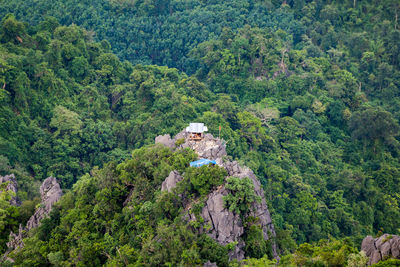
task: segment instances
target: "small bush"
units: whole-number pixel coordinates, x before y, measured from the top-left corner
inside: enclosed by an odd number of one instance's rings
[[[206,165],[198,168],[194,167],[189,167],[185,175],[185,176],[190,182],[195,193],[197,193],[201,196],[204,196],[208,194],[214,186],[217,186],[222,184],[227,173],[225,169],[216,165]]]
[[[227,180],[226,189],[230,190],[231,193],[224,197],[225,206],[232,212],[234,212],[243,216],[249,212],[252,204],[256,201],[261,201],[261,198],[255,194],[253,182],[248,177],[244,178],[233,177],[229,177]]]

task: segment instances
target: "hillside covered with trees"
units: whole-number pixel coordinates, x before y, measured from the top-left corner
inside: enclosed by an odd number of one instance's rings
[[[57,177],[65,194],[46,221],[27,240],[25,249],[16,255],[16,265],[81,264],[85,265],[170,264],[196,265],[211,260],[222,266],[229,264],[226,257],[230,247],[220,245],[205,235],[198,235],[186,227],[174,196],[158,194],[159,186],[172,167],[185,172],[190,160],[195,158],[190,150],[175,152],[153,145],[155,136],[162,134],[176,134],[193,121],[205,122],[213,136],[218,136],[219,125],[230,158],[250,167],[261,181],[277,233],[276,238],[282,266],[302,266],[318,262],[323,266],[343,266],[363,262],[359,252],[362,239],[367,235],[400,234],[400,164],[399,160],[400,80],[400,34],[398,18],[400,3],[394,0],[376,1],[195,1],[127,1],[123,0],[67,1],[42,0],[34,1],[8,0],[0,2],[0,175],[15,174],[19,189],[17,195],[23,204],[17,207],[10,204],[11,193],[0,188],[0,248],[4,253],[10,231],[17,231],[19,223],[25,224],[39,202],[38,189],[40,182],[50,176]],[[262,249],[262,253],[248,253],[247,264],[271,264],[271,255]],[[127,180],[146,199],[140,198],[128,208],[122,205],[128,191]],[[160,245],[160,235],[169,242]]]

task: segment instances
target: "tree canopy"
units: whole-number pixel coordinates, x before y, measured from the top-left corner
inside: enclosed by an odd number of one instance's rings
[[[38,201],[37,185],[50,175],[57,177],[66,194],[50,216],[25,242],[26,248],[16,255],[17,264],[26,265],[101,264],[113,266],[134,263],[145,265],[199,265],[209,260],[223,266],[228,264],[228,247],[221,246],[207,236],[191,231],[180,218],[180,201],[173,194],[159,193],[159,186],[171,170],[177,169],[187,174],[182,186],[189,190],[192,198],[203,198],[214,187],[222,183],[224,172],[219,168],[187,169],[187,163],[196,156],[190,151],[173,152],[163,147],[149,146],[157,135],[178,133],[192,121],[205,122],[211,133],[225,139],[228,156],[251,168],[262,184],[277,233],[276,241],[281,255],[287,255],[286,265],[353,265],[364,260],[357,247],[364,236],[386,232],[399,235],[400,202],[399,191],[400,48],[399,1],[279,1],[158,1],[95,0],[91,1],[9,0],[0,4],[0,175],[14,173],[17,178],[21,207],[9,205],[10,192],[0,191],[0,248],[4,251],[8,234],[28,219]],[[246,252],[250,258],[242,264],[274,264],[269,255],[269,244],[258,241],[259,229],[249,223]],[[229,190],[243,193],[242,199],[227,198],[228,205],[241,213],[254,198],[244,180],[231,180]],[[122,205],[131,192],[132,210]]]

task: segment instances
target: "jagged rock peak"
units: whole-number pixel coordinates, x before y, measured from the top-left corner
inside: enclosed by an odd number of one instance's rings
[[[27,231],[38,226],[41,220],[47,216],[50,212],[52,208],[53,204],[59,200],[63,194],[59,184],[55,177],[49,177],[45,179],[40,187],[41,201],[40,205],[35,212],[28,221],[26,227]]]
[[[174,148],[175,146],[175,142],[171,137],[169,134],[165,134],[167,135],[162,135],[158,136],[155,138],[155,142],[156,144],[159,143],[164,145],[170,148]]]
[[[222,158],[227,155],[226,150],[226,146],[225,142],[221,139],[214,137],[210,134],[205,134],[203,139],[200,141],[196,141],[190,140],[189,135],[186,131],[182,131],[175,136],[174,139],[176,141],[180,139],[184,139],[184,143],[180,147],[184,148],[188,147],[192,149],[198,154],[200,158],[204,158],[214,160],[216,160],[218,164],[222,163]]]
[[[9,238],[9,242],[7,242],[8,252],[19,247],[23,247],[24,246],[23,239],[25,236],[26,232],[22,226],[20,223],[18,232],[19,233],[15,234],[12,232],[10,232]],[[7,252],[6,255],[8,254]]]
[[[400,236],[387,234],[384,234],[378,238],[374,238],[370,236],[365,237],[363,241],[362,240],[361,250],[365,252],[367,257],[369,257],[368,265],[372,265],[377,263],[382,260],[387,258],[391,258],[400,259]]]
[[[53,204],[59,200],[63,194],[59,184],[56,179],[57,178],[51,177],[47,177],[49,178],[45,179],[40,187],[40,191],[42,203],[45,205],[46,209],[50,211]]]
[[[175,188],[178,182],[182,181],[183,179],[183,178],[179,173],[178,171],[171,171],[169,175],[164,181],[161,186],[161,191],[166,191],[171,192],[173,188]]]
[[[188,147],[194,150],[198,154],[199,158],[206,158],[212,160],[216,160],[217,164],[227,170],[228,176],[243,178],[247,177],[251,179],[253,183],[256,195],[261,198],[261,202],[255,202],[252,206],[252,210],[249,215],[258,218],[258,223],[261,227],[263,231],[263,238],[267,240],[276,235],[274,228],[264,195],[264,192],[259,181],[251,169],[239,166],[238,162],[234,161],[224,161],[223,157],[227,155],[225,141],[214,137],[210,134],[205,134],[203,138],[199,141],[190,140],[189,135],[184,129],[172,139],[169,135],[157,136],[154,142],[159,143],[171,148],[176,148],[178,143],[179,148],[184,148]],[[208,195],[205,205],[202,209],[201,214],[205,224],[210,226],[210,228],[201,230],[206,232],[220,244],[225,245],[233,242],[237,242],[236,248],[228,254],[230,259],[243,260],[245,255],[244,250],[245,245],[242,236],[244,233],[244,228],[240,216],[230,211],[224,207],[223,197],[229,193],[227,189],[222,185]],[[172,171],[162,184],[162,191],[166,190],[170,191],[177,183],[183,179],[176,171]],[[278,259],[276,243],[272,242],[272,250],[274,258]],[[189,212],[187,215],[189,220],[197,219]]]
[[[5,189],[7,191],[11,191],[15,193],[15,196],[12,197],[10,201],[10,204],[15,206],[19,206],[20,204],[20,203],[16,195],[18,190],[17,183],[14,173],[9,175],[4,176],[0,176],[0,184],[7,183],[8,183]]]
[[[26,236],[26,233],[30,231],[31,229],[39,226],[41,220],[48,216],[51,210],[53,205],[60,199],[63,194],[59,184],[55,177],[49,177],[45,179],[40,187],[41,203],[34,213],[30,218],[24,228],[20,225],[18,234],[10,233],[9,240],[10,240],[7,244],[9,251],[14,249],[18,247],[24,247],[23,240]]]

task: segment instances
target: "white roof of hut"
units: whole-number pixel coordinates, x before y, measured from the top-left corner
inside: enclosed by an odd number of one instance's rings
[[[205,125],[204,127],[204,123],[189,123],[191,124],[187,127],[186,128],[186,132],[195,133],[202,133],[208,131],[208,129]]]

